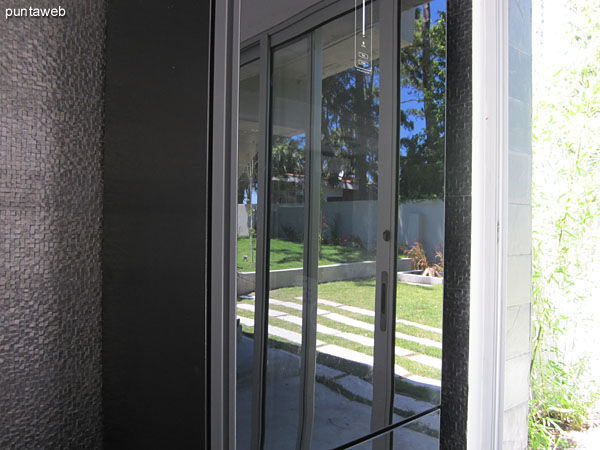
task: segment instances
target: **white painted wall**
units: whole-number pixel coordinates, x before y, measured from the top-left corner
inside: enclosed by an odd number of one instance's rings
[[[530,346],[531,248],[532,233],[531,224],[531,0],[491,0],[473,3],[473,134],[472,231],[469,366],[468,449],[483,449],[523,450],[527,449]]]
[[[433,262],[438,249],[443,251],[444,233],[444,202],[441,200],[423,200],[411,202],[401,204],[399,209],[398,230],[398,242],[405,243],[410,247],[416,241],[420,241],[426,252],[428,259]]]

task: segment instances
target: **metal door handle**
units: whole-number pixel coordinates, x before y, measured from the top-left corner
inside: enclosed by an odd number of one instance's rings
[[[387,295],[388,273],[384,271],[381,278],[381,306],[380,323],[380,327],[381,331],[386,331],[386,321],[387,323],[386,315]]]

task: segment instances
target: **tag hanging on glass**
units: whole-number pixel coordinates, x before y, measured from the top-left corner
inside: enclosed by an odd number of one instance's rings
[[[372,73],[372,36],[373,30],[372,26],[373,14],[373,2],[365,0],[355,0],[355,53],[354,57],[355,61],[355,67],[360,71],[367,73]]]

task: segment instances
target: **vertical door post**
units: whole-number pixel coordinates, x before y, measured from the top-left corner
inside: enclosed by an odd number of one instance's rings
[[[320,28],[311,33],[310,84],[311,91],[310,124],[310,131],[307,139],[305,187],[304,250],[303,308],[301,356],[299,429],[297,441],[297,449],[310,448],[314,419],[316,360],[317,313],[319,251],[320,231],[320,213],[321,134],[322,60],[322,45]]]
[[[380,74],[379,146],[378,157],[379,180],[378,187],[378,220],[376,264],[376,302],[374,362],[374,386],[371,428],[373,432],[391,424],[394,398],[395,323],[396,263],[397,220],[398,132],[399,118],[398,114],[399,96],[399,46],[400,2],[396,0],[379,0],[380,42],[379,62]],[[374,442],[374,448],[391,448],[391,436],[387,434]]]
[[[251,437],[251,449],[258,450],[263,448],[265,410],[264,405],[265,397],[268,320],[269,268],[269,207],[270,153],[270,59],[271,55],[269,37],[265,33],[260,42],[259,111],[258,173],[257,232],[257,248],[255,290],[255,318],[253,364],[253,375]]]

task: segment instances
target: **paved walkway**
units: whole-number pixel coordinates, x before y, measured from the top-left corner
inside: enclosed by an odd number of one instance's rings
[[[360,329],[373,331],[375,325],[346,316],[342,312],[348,312],[374,318],[374,312],[372,311],[323,299],[318,299],[318,304],[338,310],[338,312],[317,308],[317,314],[334,322]],[[367,365],[373,366],[373,357],[340,345],[330,344],[317,339],[317,351],[323,353]],[[276,299],[269,299],[269,316],[302,327],[302,317],[279,310],[276,307],[283,307],[301,312],[303,308],[302,304],[289,301],[284,301]],[[374,339],[369,337],[347,332],[317,323],[317,332],[369,347],[374,347]],[[437,369],[441,369],[441,359],[418,353],[412,350],[396,346],[395,351],[396,355],[407,358],[411,361]],[[300,345],[302,337],[300,333],[285,329],[269,324],[268,331],[270,335],[281,338],[293,343]],[[395,365],[395,374],[413,381],[439,387],[441,381],[414,374],[399,365]],[[441,349],[442,343],[430,339],[414,336],[404,333],[396,332],[397,338],[416,343],[423,346]],[[442,330],[432,327],[405,320],[399,319],[398,323],[431,332],[441,334]],[[250,318],[239,316],[241,324],[250,327],[254,327],[254,320]],[[242,310],[254,312],[254,305],[241,303],[236,306]]]

